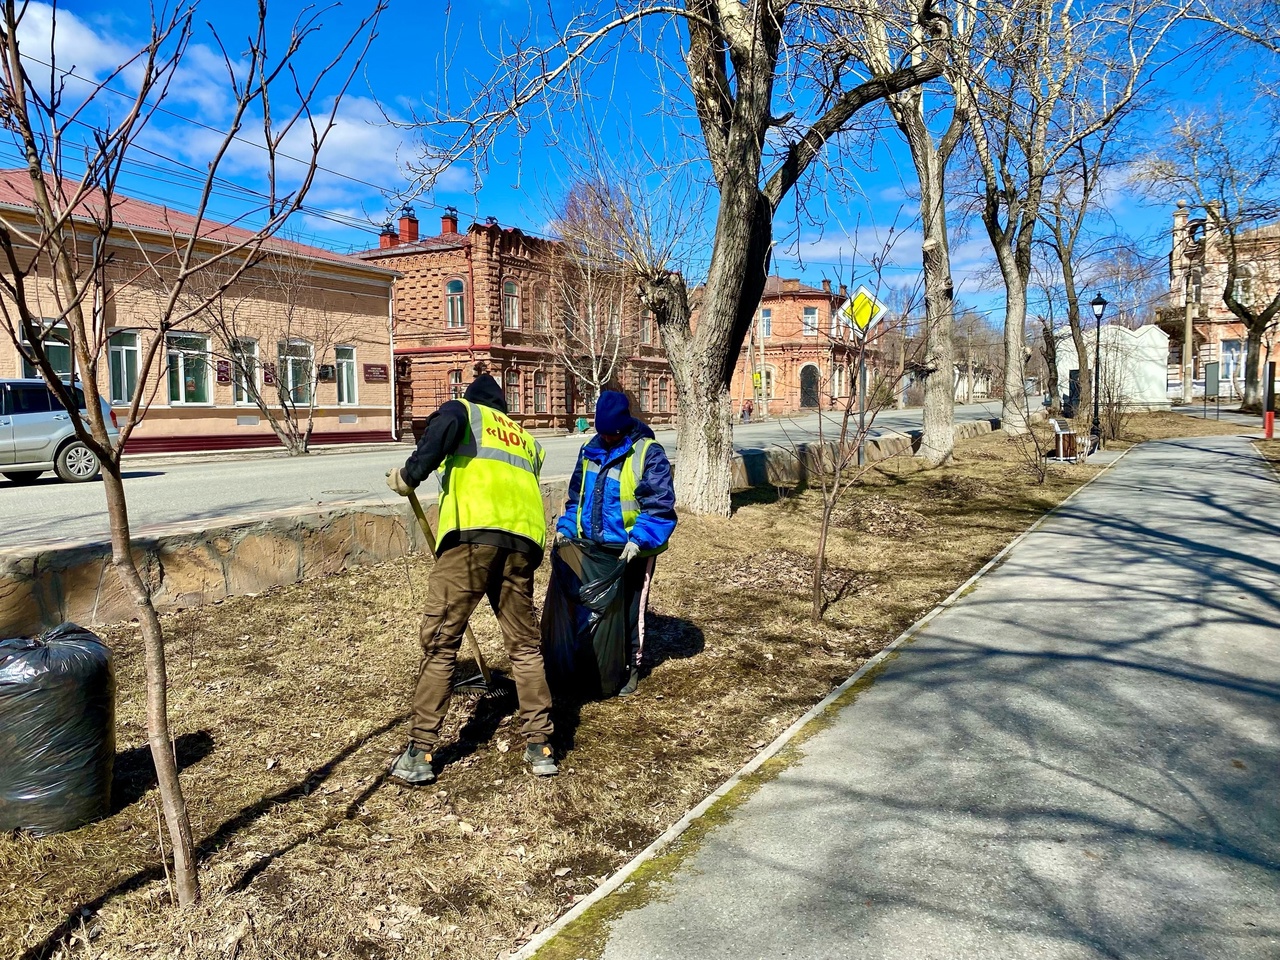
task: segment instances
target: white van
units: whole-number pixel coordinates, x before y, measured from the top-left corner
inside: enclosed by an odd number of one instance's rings
[[[101,473],[99,460],[75,434],[71,416],[42,379],[0,380],[0,474],[15,484],[31,483],[47,470],[52,470],[65,482],[82,482],[94,479]],[[106,402],[101,400],[103,413],[113,444],[118,436],[116,416]],[[72,386],[82,411],[86,409],[83,391],[79,386]]]

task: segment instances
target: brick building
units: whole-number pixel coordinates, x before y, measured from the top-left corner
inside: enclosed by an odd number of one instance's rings
[[[395,271],[394,318],[396,397],[403,431],[419,432],[427,417],[444,401],[460,396],[479,368],[493,374],[505,388],[510,415],[528,429],[569,429],[579,416],[592,417],[586,392],[558,359],[551,335],[552,323],[563,323],[562,295],[552,270],[558,244],[491,221],[460,231],[457,212],[449,208],[441,218],[439,235],[423,236],[412,208],[403,209],[397,227],[387,224],[377,248],[354,254],[357,258]],[[648,423],[669,422],[675,414],[675,386],[653,322],[632,296],[621,301],[614,316],[624,348],[615,380],[636,398],[637,413]]]
[[[266,259],[230,286],[216,301],[236,317],[234,346],[217,333],[211,311],[200,311],[176,329],[157,331],[160,287],[152,281],[152,270],[167,270],[165,255],[197,229],[191,215],[117,194],[112,202],[115,231],[108,237],[109,261],[91,297],[107,334],[105,362],[100,365],[102,395],[123,412],[137,385],[141,359],[159,336],[166,338],[143,391],[148,400],[128,446],[129,453],[277,446],[280,441],[247,392],[250,384],[278,411],[277,383],[286,383],[297,409],[314,413],[313,444],[392,440],[390,299],[393,273],[381,266],[279,238],[265,243]],[[27,293],[34,314],[47,316],[45,346],[59,373],[73,375],[72,350],[59,331],[51,270],[42,269]],[[24,231],[37,232],[27,171],[0,171],[0,218],[19,239]],[[199,226],[198,250],[206,256],[251,237],[248,231],[205,219]],[[0,378],[39,376],[31,362],[8,336],[0,333]],[[95,237],[87,202],[82,240],[86,250]],[[201,284],[216,282],[198,274],[187,290],[197,298]]]
[[[834,293],[829,280],[823,280],[821,289],[809,286],[798,279],[768,276],[748,344],[743,345],[730,388],[736,416],[745,400],[752,398],[757,417],[766,411],[771,415],[794,414],[806,409],[835,406],[848,399],[853,386],[847,373],[850,351],[833,336],[832,317],[848,296],[843,284]],[[761,375],[757,382],[752,374]]]
[[[1209,217],[1191,217],[1184,201],[1174,210],[1169,274],[1171,306],[1159,310],[1159,324],[1170,336],[1169,380],[1180,386],[1186,308],[1189,303],[1193,312],[1193,341],[1194,381],[1204,378],[1206,363],[1219,362],[1220,387],[1224,396],[1243,397],[1247,328],[1227,307],[1224,298],[1227,275],[1226,240],[1216,232]],[[1235,283],[1235,298],[1255,308],[1270,302],[1280,288],[1280,224],[1272,224],[1237,235],[1239,267]],[[1260,362],[1280,360],[1280,347],[1273,334],[1263,336]]]

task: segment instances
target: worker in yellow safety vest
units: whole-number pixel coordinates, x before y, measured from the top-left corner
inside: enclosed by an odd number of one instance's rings
[[[540,444],[508,416],[504,396],[498,382],[486,373],[470,384],[461,400],[448,400],[432,415],[417,446],[404,465],[388,474],[388,486],[404,497],[438,468],[442,468],[437,548],[420,635],[423,655],[413,698],[410,742],[390,770],[393,777],[415,785],[433,782],[438,772],[433,758],[448,703],[457,656],[467,622],[482,597],[487,597],[499,622],[511,665],[526,744],[525,758],[534,774],[549,777],[557,773],[552,743],[551,696],[547,685],[533,601],[534,574],[543,559],[547,527],[539,481],[544,454]]]

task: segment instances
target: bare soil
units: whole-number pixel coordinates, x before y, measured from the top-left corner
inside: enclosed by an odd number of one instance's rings
[[[0,956],[114,958],[475,958],[500,956],[523,942],[598,885],[887,643],[945,597],[1021,531],[1096,472],[1090,465],[1053,465],[1043,486],[1035,483],[1021,444],[998,433],[960,444],[954,464],[924,473],[909,457],[880,464],[841,504],[831,539],[825,620],[810,622],[810,574],[821,501],[810,492],[779,501],[772,490],[741,497],[731,518],[685,518],[659,566],[651,600],[649,674],[634,697],[558,711],[562,776],[543,782],[525,774],[511,701],[455,699],[447,731],[446,766],[436,786],[410,790],[387,780],[385,770],[404,744],[408,698],[419,658],[416,631],[431,560],[416,556],[166,617],[176,747],[200,855],[205,902],[188,912],[172,908],[163,865],[154,782],[143,733],[142,664],[136,627],[123,623],[101,630],[117,654],[119,701],[115,812],[104,821],[58,837],[0,837]],[[1133,418],[1134,438],[1194,433],[1203,423],[1173,414]],[[495,667],[505,665],[495,620],[483,609],[472,624]]]

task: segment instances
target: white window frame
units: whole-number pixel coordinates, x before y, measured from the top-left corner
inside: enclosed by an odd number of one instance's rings
[[[649,377],[646,372],[642,371],[637,374],[637,392],[639,400],[640,412],[645,413],[650,412],[651,403]]]
[[[762,339],[769,339],[772,335],[772,312],[771,308],[762,308],[760,312],[760,321],[761,335]]]
[[[335,355],[337,404],[341,406],[357,406],[359,397],[356,357],[356,347],[352,345],[337,345],[334,349]],[[349,376],[350,384],[350,396],[344,398],[344,376]],[[343,351],[349,352],[349,356],[343,357]]]
[[[802,332],[804,336],[817,336],[818,332],[818,311],[817,307],[802,307]]]
[[[203,334],[174,331],[166,334],[166,358],[167,384],[169,391],[169,406],[214,407],[212,378],[213,368],[209,337]],[[186,384],[188,379],[187,360],[188,356],[203,357],[203,368],[207,400],[189,400]],[[204,349],[194,350],[184,347],[175,348],[173,343],[178,340],[187,341],[201,341]],[[182,386],[180,398],[176,399],[173,394],[173,377],[175,369],[178,374],[178,381]]]
[[[237,338],[231,344],[232,387],[233,403],[237,406],[256,406],[254,397],[260,395],[261,383],[261,366],[258,341],[248,338]],[[248,378],[242,368],[241,356],[249,360]],[[241,347],[248,347],[248,351],[243,351]]]
[[[108,362],[110,403],[114,406],[125,406],[131,404],[133,395],[137,388],[138,371],[140,366],[140,342],[137,330],[112,330],[108,338]],[[134,358],[134,367],[132,375],[132,384],[122,384],[127,388],[118,399],[117,394],[117,371],[121,369],[120,365],[131,352]],[[132,337],[132,346],[121,342],[116,342],[117,338]]]
[[[653,342],[652,328],[653,316],[652,311],[647,308],[642,308],[639,315],[640,335],[640,340],[641,344],[648,345]]]
[[[658,382],[658,413],[664,413],[668,412],[669,406],[669,397],[668,378],[664,377],[659,377]]]
[[[311,342],[300,338],[292,338],[278,343],[276,379],[278,389],[288,395],[290,403],[295,406],[309,406],[314,403],[317,369],[316,371],[314,346]],[[287,348],[297,348],[305,347],[307,351],[306,356],[285,352]],[[305,384],[307,392],[303,399],[299,399],[294,393]],[[299,378],[299,362],[305,363],[305,380]]]
[[[62,379],[66,380],[71,378],[76,367],[74,354],[70,345],[70,331],[66,322],[57,322],[48,318],[42,318],[39,322],[40,328],[44,331],[50,332],[63,331],[67,339],[67,343],[60,343],[56,344],[59,348],[66,349],[69,367],[65,370],[60,369],[55,366],[55,370]],[[19,359],[22,370],[22,377],[29,379],[39,378],[42,376],[37,366],[28,360],[25,350],[21,350]],[[27,349],[30,345],[24,333],[22,339],[22,346]],[[42,339],[45,343],[47,353],[49,342],[47,333]]]
[[[460,329],[465,328],[467,323],[465,298],[466,294],[466,286],[464,281],[455,277],[445,281],[446,309],[446,325],[448,329]],[[451,289],[456,284],[457,290]]]
[[[1252,265],[1248,264],[1242,264],[1238,266],[1233,285],[1233,296],[1236,301],[1247,306],[1252,303],[1253,294],[1254,272]]]
[[[520,330],[520,287],[515,281],[507,280],[503,282],[502,299],[502,305],[503,325],[505,329]]]
[[[463,398],[464,391],[462,380],[462,370],[458,368],[447,371],[447,379],[449,387],[449,399],[456,400]]]

